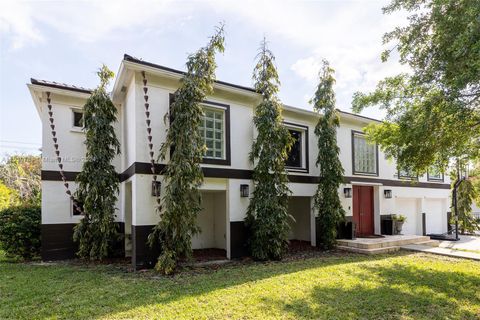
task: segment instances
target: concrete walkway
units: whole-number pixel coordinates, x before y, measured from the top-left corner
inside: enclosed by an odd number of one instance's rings
[[[478,251],[479,251],[480,254],[480,236],[471,236],[461,235],[459,236],[460,240],[458,241],[441,241],[439,245],[440,248],[455,249],[459,250]]]
[[[401,246],[401,249],[412,251],[416,251],[423,252],[440,255],[458,258],[462,258],[480,261],[480,253],[465,251],[458,250],[442,247],[434,247],[422,245],[414,244],[407,245]]]

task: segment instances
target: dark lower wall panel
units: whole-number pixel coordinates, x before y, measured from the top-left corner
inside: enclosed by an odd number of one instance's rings
[[[231,258],[238,258],[243,257],[248,255],[247,241],[248,237],[248,231],[243,221],[230,221],[230,240]]]
[[[41,257],[43,261],[48,261],[72,259],[76,257],[76,253],[78,249],[78,245],[73,240],[73,230],[76,224],[72,223],[67,224],[41,224]],[[125,248],[123,238],[123,235],[118,243],[114,244],[112,253],[114,257],[125,257]],[[119,234],[124,235],[125,226],[123,222],[117,222],[118,227]]]
[[[60,260],[71,259],[75,257],[75,253],[77,250],[77,246],[73,240],[73,229],[76,224],[42,224],[41,229],[41,256],[43,261]]]
[[[151,248],[147,243],[148,237],[152,230],[155,225],[138,226],[132,225],[132,264],[135,269],[142,268],[152,268],[155,266],[158,257],[160,253],[160,245],[158,244]]]

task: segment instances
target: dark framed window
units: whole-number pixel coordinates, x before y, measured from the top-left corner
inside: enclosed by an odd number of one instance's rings
[[[72,110],[73,116],[73,127],[76,128],[82,129],[84,127],[83,116],[84,115],[82,111]]]
[[[399,169],[398,172],[398,178],[404,180],[418,180],[418,174],[415,173],[409,170],[403,169]]]
[[[289,132],[291,136],[294,140],[286,162],[287,167],[300,168],[302,167],[302,132],[296,130],[290,129],[289,128]]]
[[[203,138],[207,149],[201,163],[209,164],[224,165],[231,165],[230,122],[230,106],[225,104],[205,100],[201,104],[203,108],[204,112],[201,123],[198,129],[200,134]],[[174,94],[170,94],[169,99],[170,107],[174,101]],[[170,155],[173,153],[174,147],[170,147]],[[170,116],[170,122],[174,122],[174,117]]]
[[[431,166],[427,171],[427,180],[429,181],[440,182],[444,182],[444,175],[443,171],[439,168],[435,166]]]
[[[79,216],[83,215],[83,203],[79,202],[78,200],[74,199],[75,200],[71,200],[71,210],[72,216]]]
[[[225,113],[223,109],[217,108],[211,108],[206,106],[202,109],[204,110],[203,120],[200,126],[199,130],[200,134],[203,138],[205,144],[207,148],[204,158],[225,160],[225,151],[226,147],[225,140]]]
[[[353,174],[358,175],[367,175],[378,176],[378,147],[376,144],[372,144],[368,142],[364,133],[362,132],[352,130],[352,158]]]
[[[308,172],[309,167],[308,160],[308,127],[306,126],[292,123],[284,122],[284,124],[288,130],[291,136],[294,140],[287,159],[285,164],[288,171]]]

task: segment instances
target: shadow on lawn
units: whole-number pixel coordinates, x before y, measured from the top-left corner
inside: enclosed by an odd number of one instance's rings
[[[216,271],[197,275],[188,273],[170,277],[147,278],[137,274],[129,274],[105,267],[52,266],[16,265],[0,266],[0,295],[8,309],[3,309],[0,305],[0,318],[92,318],[112,315],[144,306],[168,303],[188,297],[194,297],[214,291],[264,279],[314,268],[383,260],[394,255],[378,256],[346,255],[333,256],[325,255],[318,258],[286,262],[258,263],[220,268]],[[478,300],[473,289],[480,286],[479,278],[468,276],[415,269],[400,265],[393,267],[364,268],[360,274],[356,273],[354,277],[361,277],[362,285],[352,288],[325,286],[312,289],[310,307],[303,299],[289,303],[283,301],[265,300],[265,303],[290,313],[297,318],[316,318],[325,316],[332,318],[344,315],[346,318],[373,317],[389,318],[392,314],[408,314],[413,311],[408,308],[417,308],[430,314],[449,315],[436,312],[439,304],[443,310],[458,310],[460,306],[449,298],[461,292],[460,296]],[[368,282],[371,277],[380,279],[380,287],[371,288],[362,284]],[[406,292],[398,287],[401,286],[420,287]],[[465,287],[458,291],[454,284],[458,283]],[[382,304],[381,308],[375,309],[378,302]],[[2,271],[3,266],[12,269]],[[472,317],[466,311],[464,317]],[[430,289],[439,291],[432,294]],[[403,255],[408,253],[399,253],[394,256]]]
[[[478,290],[480,286],[480,277],[473,276],[463,273],[456,273],[452,264],[452,272],[423,269],[399,264],[395,264],[390,267],[380,266],[370,267],[366,266],[360,274],[356,273],[354,277],[361,278],[360,284],[348,287],[343,283],[336,287],[319,285],[314,288],[307,299],[300,299],[289,302],[267,298],[263,301],[266,305],[279,309],[298,319],[395,319],[407,317],[417,319],[479,319],[480,297]],[[467,306],[473,306],[473,310]]]
[[[90,318],[106,316],[153,304],[165,304],[187,297],[198,296],[213,291],[277,276],[302,271],[307,269],[367,261],[381,260],[392,256],[380,256],[370,257],[352,254],[326,255],[311,259],[283,262],[251,263],[223,267],[218,270],[200,274],[182,273],[172,277],[151,277],[139,274],[126,273],[114,268],[103,266],[42,265],[24,264],[0,264],[0,295],[4,301],[4,308],[0,307],[0,318]]]

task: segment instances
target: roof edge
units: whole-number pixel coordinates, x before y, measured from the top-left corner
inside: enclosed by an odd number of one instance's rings
[[[76,87],[71,85],[64,84],[42,80],[31,78],[31,84],[60,89],[78,92],[83,93],[90,94],[94,91],[89,89]]]
[[[127,54],[124,54],[124,59],[122,60],[135,63],[151,67],[165,71],[175,73],[181,75],[185,75],[186,73],[187,72],[167,67],[157,64],[142,60],[131,56]],[[215,80],[215,83],[246,91],[256,93],[258,92],[253,88],[222,81],[218,80]]]

